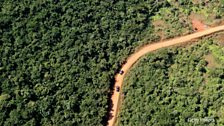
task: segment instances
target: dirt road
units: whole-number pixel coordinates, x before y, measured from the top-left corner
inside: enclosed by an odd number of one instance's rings
[[[220,31],[224,30],[224,25],[220,26],[219,26],[212,28],[211,28],[201,31],[188,35],[161,42],[153,44],[150,44],[145,46],[133,54],[128,58],[126,63],[122,66],[122,70],[125,72],[122,75],[118,74],[114,77],[116,81],[114,86],[115,87],[118,86],[121,88],[123,83],[124,77],[125,75],[135,62],[141,57],[147,53],[162,48],[170,46],[187,42],[193,39],[197,38],[214,33]],[[116,92],[114,88],[113,92],[114,92],[111,98],[112,103],[111,107],[112,106],[110,113],[110,116],[108,122],[108,126],[113,126],[116,120],[117,116],[118,103],[120,95],[120,92]]]

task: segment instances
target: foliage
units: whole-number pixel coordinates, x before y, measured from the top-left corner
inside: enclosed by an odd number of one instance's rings
[[[119,125],[129,125],[133,126],[146,125],[150,126],[155,125],[161,126],[170,125],[175,125],[179,126],[186,125],[224,125],[223,115],[224,95],[223,93],[224,89],[223,87],[224,83],[223,78],[224,68],[222,67],[213,69],[214,68],[207,68],[207,62],[204,58],[204,55],[210,53],[209,47],[214,45],[211,39],[204,40],[200,43],[186,48],[173,48],[160,50],[141,59],[131,70],[125,79],[123,90],[124,98],[118,120]],[[207,69],[211,69],[208,72]]]
[[[178,24],[176,28],[190,27],[188,25],[179,23],[178,17],[172,4],[166,1],[158,0],[138,0],[119,1],[117,0],[105,1],[93,0],[89,1],[85,0],[73,0],[69,1],[63,0],[43,0],[35,1],[24,0],[20,1],[16,0],[1,0],[0,3],[0,98],[0,125],[81,125],[85,126],[94,125],[98,126],[104,125],[107,114],[108,104],[108,96],[110,89],[113,85],[115,72],[120,68],[121,64],[129,54],[133,51],[135,47],[144,43],[158,40],[158,36],[154,34],[158,31],[151,25],[152,17],[162,10],[161,8],[167,8],[171,10],[170,16],[175,15],[177,16],[171,20],[172,24]],[[181,2],[183,5],[188,3]],[[170,35],[174,34],[167,31]]]
[[[162,8],[154,15],[151,18],[153,23],[154,22],[158,24],[155,27],[156,32],[160,33],[160,37],[162,32],[162,35],[163,39],[167,38],[171,38],[185,34],[191,33],[192,32],[191,25],[191,21],[189,18],[194,15],[194,18],[198,18],[204,22],[206,24],[212,24],[217,21],[221,19],[223,20],[224,12],[223,4],[222,4],[221,0],[212,0],[205,2],[207,1],[199,0],[167,0],[170,5]]]
[[[223,65],[224,61],[224,47],[221,47],[217,45],[213,45],[209,46],[209,48],[210,49],[212,54],[216,60],[218,62]]]
[[[26,0],[20,1],[4,0],[0,2],[0,65],[0,125],[79,125],[88,126],[92,125],[96,126],[103,125],[106,117],[108,102],[108,95],[113,82],[113,77],[115,72],[128,54],[132,51],[135,46],[140,44],[140,42],[147,34],[152,42],[155,39],[150,21],[150,16],[154,14],[160,8],[168,5],[166,1],[156,2],[154,0],[142,1],[137,1],[133,0],[127,1],[103,1],[95,0],[91,1],[75,0],[70,1],[62,0],[50,0],[32,1]]]

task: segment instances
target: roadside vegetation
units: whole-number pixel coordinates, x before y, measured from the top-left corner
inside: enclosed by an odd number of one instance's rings
[[[131,70],[126,77],[125,80],[122,91],[123,95],[123,99],[119,116],[118,121],[119,126],[136,126],[145,125],[149,126],[156,125],[160,126],[171,125],[181,126],[184,125],[224,125],[224,74],[223,59],[224,47],[221,46],[213,42],[213,38],[206,38],[201,41],[198,44],[189,46],[186,48],[175,48],[163,49],[150,54],[141,59]],[[209,54],[210,59],[206,58]],[[209,64],[217,64],[212,66]],[[212,61],[211,58],[215,58]]]
[[[151,17],[157,34],[158,35],[163,39],[169,38],[173,38],[173,37],[185,34],[188,34],[192,32],[192,19],[196,19],[201,21],[208,26],[213,25],[211,24],[217,23],[217,24],[221,21],[222,21],[224,14],[224,5],[221,1],[217,0],[209,0],[211,1],[205,0],[167,0],[168,2],[171,6],[164,7],[160,9],[159,10],[155,15]]]
[[[92,125],[99,126],[105,124],[107,117],[108,102],[110,89],[113,85],[114,75],[122,63],[129,54],[134,51],[135,47],[150,42],[156,41],[160,39],[159,30],[153,25],[154,19],[159,19],[164,16],[159,14],[162,10],[167,9],[178,8],[175,3],[180,3],[181,7],[189,6],[191,8],[195,5],[191,2],[164,0],[151,0],[105,1],[93,0],[89,1],[77,0],[71,1],[61,0],[47,0],[33,1],[25,0],[21,1],[5,0],[1,0],[0,3],[0,90],[0,125],[25,125],[29,126],[40,125],[78,125],[87,126]],[[190,30],[189,18],[183,25],[175,16],[176,11],[174,9],[166,20],[172,19],[173,29],[178,29],[185,26]],[[219,0],[214,0],[210,3],[217,3],[217,5],[199,3],[197,6],[204,8],[210,5],[218,11],[221,11]],[[173,33],[180,35],[183,31],[177,31],[170,33],[168,29],[165,34],[174,35]],[[222,18],[221,15],[216,18]]]

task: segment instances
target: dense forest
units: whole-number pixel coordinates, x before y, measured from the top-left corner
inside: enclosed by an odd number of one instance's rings
[[[150,16],[160,8],[169,5],[164,1],[154,3],[154,0],[144,1],[103,1],[95,0],[91,1],[75,0],[70,1],[50,0],[32,1],[28,0],[20,1],[4,0],[0,2],[1,13],[0,11],[0,83],[0,125],[68,125],[98,126],[103,124],[107,112],[109,88],[113,83],[113,79],[115,70],[119,69],[119,65],[144,36],[152,31],[149,21]],[[152,36],[153,41],[156,38]]]
[[[18,125],[36,126],[43,125],[80,125],[85,126],[94,125],[99,126],[105,124],[108,106],[108,96],[113,83],[115,72],[119,69],[121,64],[131,52],[133,52],[135,47],[145,43],[159,40],[161,36],[157,35],[157,31],[165,31],[165,38],[173,37],[181,34],[186,31],[191,32],[189,20],[183,21],[179,18],[181,11],[188,12],[183,16],[187,16],[192,12],[208,15],[214,10],[218,12],[223,10],[219,0],[213,0],[209,3],[203,2],[194,3],[193,1],[175,0],[119,0],[108,0],[104,1],[94,0],[73,0],[69,1],[63,0],[41,0],[37,1],[23,0],[1,0],[0,3],[0,99],[0,124],[5,126]],[[168,24],[166,28],[172,30],[156,29],[152,23],[158,20],[163,20]],[[169,15],[165,17],[166,13],[162,10],[169,10]],[[223,17],[219,15],[214,17],[218,19]],[[199,10],[204,8],[205,12]]]
[[[123,94],[123,100],[118,122],[120,126],[141,126],[145,125],[150,126],[154,125],[163,126],[169,126],[198,125],[202,126],[209,125],[224,125],[224,66],[223,68],[224,60],[224,48],[214,43],[212,39],[204,39],[198,44],[185,48],[172,48],[160,50],[146,56],[139,61],[137,65],[134,66],[125,79],[125,81],[122,92]]]

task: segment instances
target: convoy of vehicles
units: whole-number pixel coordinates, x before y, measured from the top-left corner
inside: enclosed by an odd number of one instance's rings
[[[120,91],[120,87],[118,86],[115,87],[116,92],[119,92]],[[124,73],[123,69],[122,71],[121,69],[119,72],[120,75],[123,75]]]

